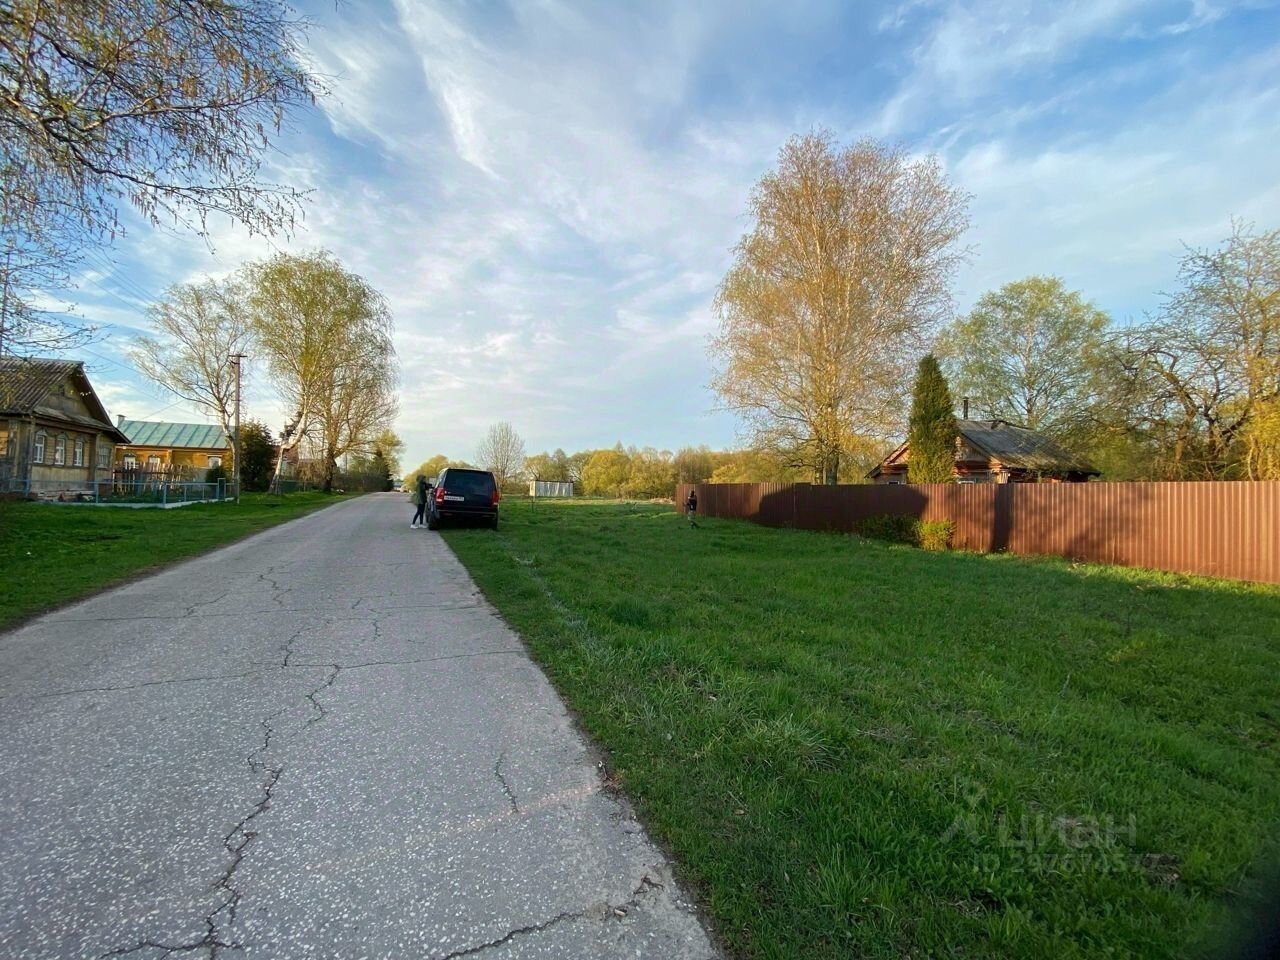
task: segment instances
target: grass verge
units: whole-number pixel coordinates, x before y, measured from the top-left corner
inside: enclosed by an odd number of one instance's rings
[[[166,510],[48,504],[22,501],[0,502],[0,628],[10,627],[38,613],[91,594],[145,572],[203,552],[338,501],[344,497],[316,492],[303,492],[274,497],[264,494],[246,494],[239,503],[202,504]]]
[[[1201,938],[1214,936],[1253,869],[1280,850],[1280,589],[999,555],[940,554],[842,536],[766,529],[741,522],[705,520],[693,531],[667,506],[531,502],[505,501],[502,531],[450,530],[444,536],[493,603],[522,635],[598,744],[655,836],[668,845],[737,955],[754,958],[978,956],[1015,958],[1186,955]]]

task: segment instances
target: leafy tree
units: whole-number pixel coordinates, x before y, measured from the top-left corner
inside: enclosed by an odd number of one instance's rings
[[[400,458],[405,446],[404,442],[394,430],[387,428],[380,431],[370,442],[372,449],[381,451],[388,467],[389,474],[393,478],[399,474],[400,468]]]
[[[592,495],[621,497],[631,474],[631,460],[619,442],[613,449],[598,450],[590,454],[582,470],[581,482],[585,493]]]
[[[371,467],[370,472],[379,478],[381,491],[390,491],[393,485],[391,464],[380,446],[375,446],[371,460]]]
[[[672,495],[676,479],[672,455],[669,451],[660,451],[650,447],[637,450],[633,448],[629,453],[630,469],[625,488],[627,495],[639,498],[666,498]]]
[[[57,322],[33,322],[30,292],[62,285],[84,250],[121,234],[118,208],[125,204],[152,222],[174,224],[204,233],[209,215],[221,215],[264,235],[292,226],[303,194],[260,177],[261,165],[275,135],[295,109],[312,101],[316,85],[303,67],[301,24],[282,0],[106,0],[88,4],[72,0],[10,0],[0,6],[0,254],[10,297],[5,320],[18,320],[18,345],[59,344]]]
[[[277,390],[297,416],[286,428],[279,459],[307,438],[319,446],[325,490],[331,489],[338,459],[349,453],[367,452],[370,443],[387,429],[396,412],[396,360],[391,338],[392,317],[383,297],[362,278],[350,272],[331,254],[321,251],[301,256],[282,254],[252,266],[246,271],[256,346],[267,357]]]
[[[927,483],[948,482],[953,479],[957,430],[951,394],[936,358],[931,354],[926,354],[919,363],[914,386],[908,436],[909,451],[908,466],[908,478],[910,483]]]
[[[569,480],[566,469],[563,451],[557,451],[562,459],[557,459],[556,454],[542,453],[535,454],[525,458],[524,465],[525,474],[532,480],[557,482]]]
[[[241,286],[234,281],[206,280],[200,283],[178,284],[170,287],[163,299],[149,308],[148,317],[157,336],[139,336],[130,351],[131,360],[142,373],[166,391],[204,409],[217,419],[227,437],[232,436],[237,373],[234,356],[247,352],[253,334]],[[247,374],[241,371],[242,388],[247,385]]]
[[[414,470],[410,471],[404,475],[403,480],[406,486],[412,487],[418,475],[428,478],[437,477],[445,467],[451,465],[448,457],[443,454],[437,454],[422,463]]]
[[[712,456],[714,468],[710,476],[705,478],[706,482],[719,483],[795,482],[811,481],[813,476],[811,467],[798,467],[784,459],[775,451],[746,448],[738,450],[714,452]]]
[[[563,462],[566,479],[576,483],[582,482],[584,468],[593,451],[578,451],[571,455],[565,455],[563,450],[558,449],[552,455]]]
[[[968,316],[957,321],[942,337],[938,347],[958,394],[969,398],[983,418],[1008,420],[1042,432],[1063,443],[1079,437],[1092,420],[1110,322],[1109,317],[1064,284],[1059,277],[1035,276],[1009,283],[982,296]]]
[[[781,150],[778,166],[758,183],[749,202],[753,226],[735,248],[735,259],[715,298],[721,326],[711,348],[721,367],[712,385],[726,405],[742,414],[754,432],[754,446],[784,451],[830,484],[839,478],[841,460],[856,436],[889,434],[900,416],[903,386],[913,363],[952,308],[948,281],[965,254],[957,245],[967,226],[967,197],[950,185],[935,158],[913,159],[904,152],[867,139],[842,149],[826,131],[793,138]]]
[[[706,481],[715,470],[715,458],[709,447],[704,445],[696,447],[683,447],[675,455],[673,463],[676,483],[694,483]]]
[[[1248,478],[1256,480],[1280,480],[1280,397],[1261,403],[1250,421],[1245,434],[1245,467]]]
[[[241,467],[241,483],[244,489],[250,491],[262,492],[269,489],[276,452],[276,445],[269,429],[260,421],[250,420],[241,424],[239,437],[242,462]]]
[[[523,441],[509,422],[501,421],[490,427],[477,450],[476,458],[483,468],[492,472],[500,489],[505,489],[509,483],[519,478],[524,466],[525,455]]]

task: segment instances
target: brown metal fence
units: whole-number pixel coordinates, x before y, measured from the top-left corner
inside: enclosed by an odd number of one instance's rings
[[[683,504],[690,485],[698,491],[700,515],[744,519],[769,526],[850,532],[860,520],[879,515],[907,515],[926,520],[950,520],[955,524],[954,547],[965,550],[1065,556],[1072,559],[1280,584],[1280,481],[1262,482],[1180,482],[1045,484],[959,484],[818,486],[807,484],[681,484],[676,489],[676,504]]]

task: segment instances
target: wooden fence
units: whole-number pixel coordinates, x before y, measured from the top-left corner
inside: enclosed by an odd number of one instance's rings
[[[859,521],[876,515],[905,515],[927,520],[950,520],[955,524],[954,547],[965,550],[1063,556],[1071,559],[1280,584],[1280,481],[1263,482],[1157,482],[1147,483],[858,485],[818,486],[807,484],[681,484],[676,489],[676,504],[682,505],[691,485],[698,491],[700,515],[745,519],[768,526],[851,532]]]

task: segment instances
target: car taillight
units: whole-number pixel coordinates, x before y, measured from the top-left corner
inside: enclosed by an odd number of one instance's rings
[[[444,499],[445,493],[445,489],[441,486],[436,486],[435,499],[437,503],[442,503]]]
[[[491,505],[496,506],[498,505],[500,498],[500,494],[499,489],[495,488],[492,493],[491,500]]]

